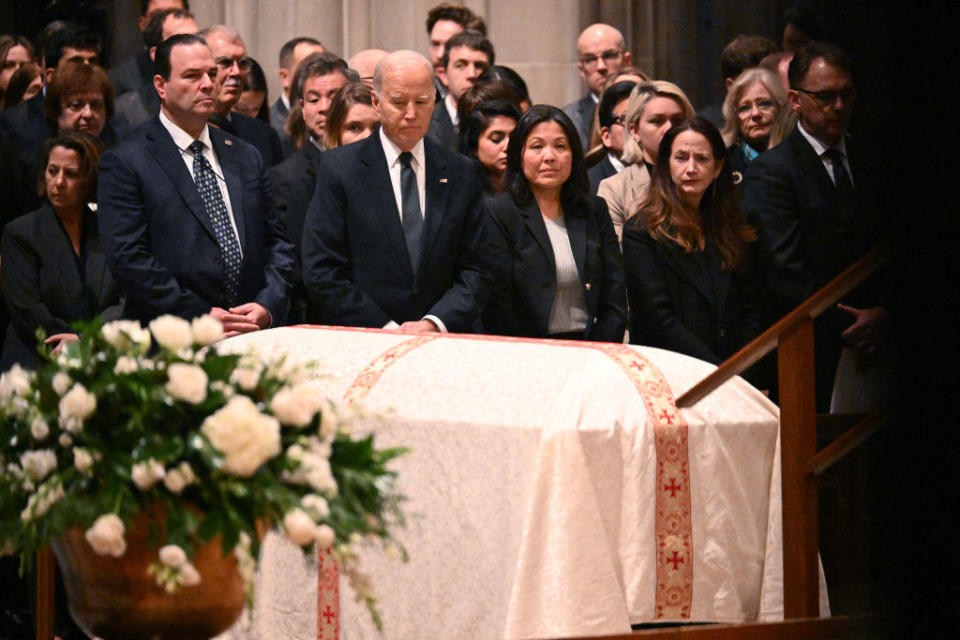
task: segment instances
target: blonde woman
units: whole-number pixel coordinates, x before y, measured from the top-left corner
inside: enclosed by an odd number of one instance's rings
[[[743,171],[758,154],[776,144],[773,135],[779,121],[789,114],[786,93],[776,75],[765,68],[753,67],[743,71],[730,86],[722,107],[725,125],[721,133],[728,148],[727,163],[734,175],[734,180],[737,184]]]
[[[618,239],[622,240],[623,224],[647,194],[661,139],[671,127],[694,116],[694,110],[688,98],[678,86],[666,81],[657,80],[639,83],[631,93],[625,117],[626,125],[630,134],[625,141],[622,161],[629,165],[625,170],[602,181],[597,192],[607,203]]]

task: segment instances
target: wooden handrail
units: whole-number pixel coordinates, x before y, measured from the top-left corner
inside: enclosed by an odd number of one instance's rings
[[[819,475],[841,459],[865,441],[881,427],[889,421],[891,416],[886,412],[876,412],[866,417],[840,436],[834,441],[816,453],[802,468],[803,473]]]
[[[788,314],[721,364],[717,369],[679,397],[676,402],[678,408],[689,408],[711,393],[728,380],[744,371],[776,347],[781,335],[795,327],[801,322],[818,316],[862,282],[888,260],[893,251],[888,240],[878,245]]]

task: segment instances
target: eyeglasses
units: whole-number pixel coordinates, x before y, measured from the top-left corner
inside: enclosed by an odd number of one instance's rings
[[[852,101],[857,95],[854,88],[850,87],[837,91],[831,90],[819,91],[815,92],[800,88],[796,90],[810,96],[821,106],[829,106],[835,104],[838,97],[846,104]]]
[[[738,116],[743,117],[747,117],[755,106],[762,113],[770,113],[776,110],[777,106],[775,102],[771,100],[759,100],[752,103],[745,103],[736,107],[735,111]]]
[[[609,64],[619,60],[623,52],[621,49],[612,49],[603,52],[599,57],[591,54],[581,57],[580,62],[585,68],[592,68],[597,66],[598,62],[602,57],[605,64]]]
[[[618,124],[622,126],[626,126],[626,111],[616,116],[614,120],[611,124],[611,126],[614,124]]]
[[[235,58],[226,56],[216,58],[215,62],[220,69],[225,71],[231,69],[236,64],[241,72],[246,72],[251,68],[252,64],[251,58],[245,57],[239,57]]]

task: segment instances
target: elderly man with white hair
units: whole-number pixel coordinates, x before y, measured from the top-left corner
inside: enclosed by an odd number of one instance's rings
[[[433,67],[427,59],[413,51],[395,51],[381,60],[375,67],[373,102],[382,122],[378,132],[364,140],[325,152],[321,158],[316,188],[303,227],[303,280],[308,302],[307,321],[321,324],[385,328],[411,332],[470,332],[480,330],[479,321],[489,287],[489,276],[483,266],[481,240],[480,183],[470,161],[426,138],[435,99]]]
[[[620,31],[609,25],[601,23],[589,25],[579,36],[577,46],[579,60],[578,65],[579,71],[589,90],[582,98],[565,106],[563,109],[575,123],[585,149],[587,145],[591,124],[607,77],[631,63],[631,53],[625,50],[624,40]]]
[[[252,144],[260,153],[267,167],[277,164],[285,158],[279,136],[270,125],[260,120],[230,110],[240,99],[243,89],[244,76],[252,64],[240,33],[234,28],[224,25],[214,25],[198,33],[205,40],[213,55],[217,71],[217,76],[214,85],[215,113],[210,119],[210,123]]]

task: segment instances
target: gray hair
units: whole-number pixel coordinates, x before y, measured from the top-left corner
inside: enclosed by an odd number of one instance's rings
[[[736,106],[744,92],[753,85],[759,83],[765,87],[778,107],[777,120],[781,118],[787,106],[787,98],[786,93],[779,79],[775,73],[763,67],[750,67],[739,74],[730,86],[722,106],[722,111],[725,123],[721,133],[725,143],[728,147],[737,141],[740,133],[738,119],[736,115]]]

